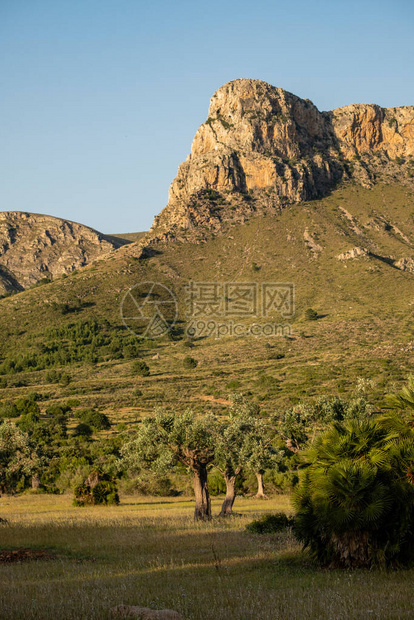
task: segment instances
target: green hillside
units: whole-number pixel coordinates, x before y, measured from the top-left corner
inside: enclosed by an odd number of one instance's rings
[[[132,423],[161,404],[171,407],[225,408],[229,392],[244,392],[261,403],[264,412],[322,394],[352,393],[359,378],[370,379],[373,398],[378,400],[395,384],[399,385],[412,370],[414,339],[412,316],[414,304],[414,274],[410,270],[414,253],[414,191],[401,185],[376,185],[372,190],[346,183],[324,199],[291,206],[276,216],[253,217],[244,225],[229,225],[222,235],[210,238],[206,243],[153,245],[142,259],[140,243],[131,243],[69,276],[0,300],[1,400],[12,400],[29,391],[39,391],[46,399],[44,404],[69,397],[78,399],[81,406],[100,406],[113,421]],[[218,339],[203,333],[191,343],[185,336],[186,285],[190,282],[294,283],[297,304],[290,337],[226,337]],[[179,318],[174,335],[156,340],[140,340],[124,327],[120,315],[120,304],[128,288],[145,281],[159,282],[173,290],[178,300]],[[45,376],[52,367],[67,373],[72,377],[68,386],[49,383]],[[139,377],[133,367],[135,357],[143,357],[150,369],[149,377]],[[338,256],[359,247],[360,256],[340,260]],[[188,355],[198,361],[197,368],[184,368],[183,361]],[[306,309],[315,309],[318,320],[306,320]],[[239,319],[244,326],[259,320],[251,317]],[[274,315],[269,320],[280,322],[282,317]]]

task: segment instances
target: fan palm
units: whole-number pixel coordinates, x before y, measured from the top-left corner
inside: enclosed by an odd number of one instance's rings
[[[397,416],[389,414],[364,420],[350,420],[334,424],[331,429],[319,437],[306,455],[307,465],[294,498],[296,509],[295,530],[298,537],[319,561],[335,566],[365,566],[405,562],[414,555],[413,527],[414,523],[414,488],[413,484],[414,442],[414,432]]]

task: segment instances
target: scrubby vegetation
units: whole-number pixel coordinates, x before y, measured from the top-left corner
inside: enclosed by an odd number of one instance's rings
[[[48,368],[53,368],[45,374],[46,381],[50,383],[59,383],[64,386],[70,382],[70,378],[67,373],[55,369],[55,367],[67,366],[76,363],[95,363],[99,361],[114,359],[131,359],[140,356],[139,340],[132,335],[128,335],[119,329],[119,325],[113,325],[106,320],[87,319],[69,323],[63,326],[46,329],[43,334],[42,342],[37,345],[35,351],[13,355],[7,355],[0,366],[0,375],[19,373],[25,371],[40,370]]]
[[[294,518],[288,516],[283,512],[279,512],[272,514],[265,514],[261,517],[253,521],[246,526],[246,530],[252,533],[263,534],[274,534],[286,530],[286,528],[294,526]]]
[[[70,403],[48,405],[42,415],[38,402],[41,397],[36,393],[3,407],[3,411],[12,415],[0,425],[3,492],[16,492],[32,486],[54,493],[69,488],[74,489],[76,505],[117,503],[119,499],[115,481],[133,488],[132,480],[147,480],[147,485],[137,482],[136,488],[149,493],[160,484],[165,494],[173,493],[171,476],[182,485],[186,470],[192,474],[196,520],[212,519],[208,479],[211,470],[221,474],[224,485],[214,482],[217,491],[226,491],[219,516],[231,516],[237,492],[253,492],[251,477],[257,481],[257,497],[265,497],[264,480],[269,480],[272,489],[295,488],[295,533],[316,559],[324,564],[344,566],[398,565],[412,561],[414,549],[412,537],[414,506],[413,478],[414,444],[411,412],[414,408],[414,382],[413,378],[400,393],[390,396],[384,406],[394,409],[376,412],[363,393],[367,384],[361,383],[354,399],[324,398],[264,417],[259,405],[235,393],[228,418],[211,414],[200,416],[191,411],[176,413],[161,409],[147,418],[134,431],[121,426],[115,434],[98,437],[94,434],[111,430],[109,417],[94,408],[73,410]],[[251,527],[265,531],[275,519]]]

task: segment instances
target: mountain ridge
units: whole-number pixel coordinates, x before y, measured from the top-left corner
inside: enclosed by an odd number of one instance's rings
[[[379,181],[396,180],[414,186],[414,107],[382,108],[375,104],[353,104],[328,112],[320,112],[312,102],[259,80],[239,79],[228,83],[218,89],[211,99],[207,120],[198,129],[193,140],[190,154],[181,165],[170,187],[168,204],[156,218],[144,241],[150,244],[165,240],[205,240],[207,231],[218,232],[224,229],[227,223],[241,223],[254,214],[276,213],[289,204],[321,198],[343,181],[352,180],[367,188]]]
[[[7,294],[24,290],[44,280],[66,275],[98,258],[104,256],[129,242],[103,234],[90,227],[66,219],[23,211],[5,211],[0,213],[0,293]]]

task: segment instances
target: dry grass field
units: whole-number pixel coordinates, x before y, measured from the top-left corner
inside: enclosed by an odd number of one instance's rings
[[[277,496],[265,502],[239,497],[234,507],[242,514],[229,520],[214,519],[209,523],[195,523],[192,518],[192,499],[123,497],[119,507],[74,508],[71,495],[51,496],[26,494],[21,496],[0,498],[0,514],[10,523],[0,526],[0,550],[24,548],[47,550],[53,558],[0,564],[0,617],[6,619],[110,619],[110,609],[119,604],[126,604],[175,609],[189,620],[235,620],[375,618],[414,618],[414,599],[412,593],[414,570],[389,572],[324,570],[319,568],[303,553],[290,533],[260,536],[246,533],[244,526],[260,513],[281,510],[290,511],[289,496]],[[217,515],[220,499],[214,498],[213,512]]]

